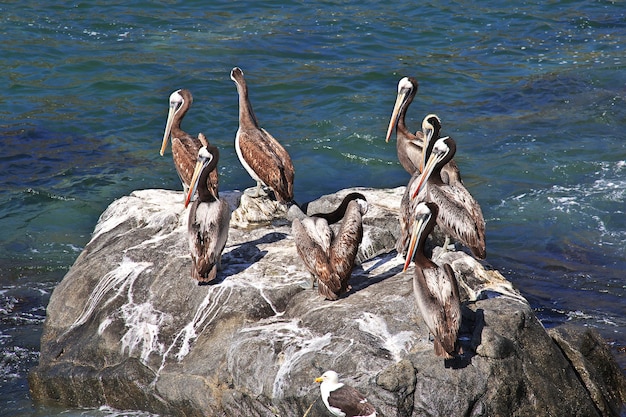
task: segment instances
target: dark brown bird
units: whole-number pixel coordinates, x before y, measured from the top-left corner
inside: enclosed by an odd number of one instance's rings
[[[341,417],[376,417],[376,411],[373,405],[367,401],[364,395],[351,386],[339,382],[338,374],[334,371],[330,370],[314,380],[320,384],[320,391],[322,399],[326,407],[334,416]]]
[[[318,280],[318,292],[328,300],[337,300],[342,293],[349,291],[349,281],[363,233],[362,217],[367,211],[367,201],[361,193],[351,193],[346,196],[338,208],[330,213],[315,214],[300,220],[295,218],[292,223],[292,232],[298,253],[308,271]],[[334,223],[343,219],[339,232],[335,237],[329,225]]]
[[[216,278],[217,273],[221,266],[221,258],[228,236],[230,216],[230,209],[225,199],[220,199],[216,188],[212,190],[208,187],[207,182],[210,173],[214,171],[219,160],[219,150],[214,146],[208,145],[200,148],[198,152],[197,162],[191,180],[191,185],[185,203],[186,208],[197,189],[198,198],[193,202],[189,213],[188,224],[188,236],[192,262],[192,277],[202,283],[209,282]]]
[[[415,266],[413,286],[416,303],[427,326],[434,339],[434,351],[437,356],[449,359],[458,354],[457,338],[461,323],[461,310],[458,283],[452,269],[449,264],[444,264],[441,268],[426,256],[424,249],[426,240],[434,228],[438,212],[437,204],[420,202],[416,207],[414,213],[415,217],[411,240],[404,268],[405,271],[413,258]]]
[[[172,148],[172,153],[175,167],[183,185],[185,193],[188,191],[198,155],[199,149],[208,143],[204,135],[200,134],[196,138],[190,135],[181,129],[181,122],[189,109],[193,101],[192,93],[186,89],[180,89],[175,91],[170,95],[169,102],[169,109],[160,155],[163,156],[169,139],[171,134]],[[218,175],[217,170],[210,172],[207,184],[211,189],[218,189]]]
[[[412,175],[416,172],[421,172],[425,161],[423,149],[425,143],[439,138],[441,127],[441,122],[438,116],[434,114],[429,114],[422,120],[422,131],[418,131],[414,134],[409,131],[406,125],[406,113],[418,90],[418,81],[412,77],[404,77],[398,82],[397,96],[392,113],[386,136],[386,142],[388,142],[395,127],[397,141],[396,145],[398,158],[401,164],[408,173]],[[451,160],[442,170],[442,176],[445,182],[461,182],[460,173],[455,161]]]
[[[452,138],[444,137],[436,141],[427,151],[429,158],[419,179],[418,185],[413,187],[411,198],[418,198],[417,202],[434,202],[438,207],[437,223],[447,237],[454,239],[469,248],[473,256],[479,259],[485,259],[486,255],[485,230],[485,221],[479,204],[472,196],[462,183],[447,184],[442,180],[441,173],[442,167],[453,158],[456,151],[456,144]],[[448,246],[444,244],[444,249]]]
[[[248,94],[248,89],[243,72],[240,68],[236,67],[231,70],[231,78],[236,84],[239,97],[239,126],[235,141],[235,149],[242,164],[249,174],[257,183],[255,196],[259,196],[262,185],[269,187],[274,193],[277,200],[282,203],[288,203],[293,201],[293,187],[295,171],[290,156],[277,140],[264,129],[260,128],[252,108]]]

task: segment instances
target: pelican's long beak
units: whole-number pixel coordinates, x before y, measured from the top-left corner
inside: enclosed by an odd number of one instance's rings
[[[210,161],[199,159],[196,164],[195,167],[190,184],[189,190],[185,200],[185,207],[186,209],[193,196],[197,188],[199,180],[200,174],[203,168]]]
[[[426,223],[425,220],[425,216],[420,216],[419,220],[416,219],[414,223],[410,241],[403,269],[403,272],[407,270],[415,254],[417,247],[417,243],[424,227]]]
[[[413,192],[410,198],[415,198],[421,190],[428,179],[431,175],[435,167],[442,157],[438,154],[433,152],[425,164],[424,168],[421,173],[417,187]]]
[[[170,136],[172,124],[173,124],[174,117],[176,110],[176,105],[174,104],[175,105],[170,104],[167,120],[164,134],[162,144],[160,151],[160,154],[162,157],[167,146],[168,140]]]
[[[407,94],[406,90],[398,93],[397,97],[392,113],[391,117],[386,136],[386,142],[388,142],[393,131],[398,121],[399,112],[402,107]]]
[[[434,129],[430,128],[428,128],[424,134],[424,140],[422,150],[422,157],[419,168],[421,173],[422,172],[423,172],[427,161],[426,160],[426,152],[431,139],[434,133]]]

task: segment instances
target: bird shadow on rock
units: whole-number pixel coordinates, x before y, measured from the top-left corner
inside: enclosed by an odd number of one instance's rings
[[[402,273],[403,265],[400,264],[392,268],[377,274],[370,274],[370,271],[374,270],[393,259],[397,256],[395,250],[386,254],[380,255],[378,260],[371,266],[365,270],[362,265],[355,265],[353,269],[353,274],[350,281],[351,289],[350,293],[362,290],[368,287],[384,280]]]
[[[484,319],[484,314],[482,309],[477,309],[475,312],[462,303],[461,309],[462,313],[462,318],[461,327],[459,331],[458,341],[461,353],[453,358],[444,360],[444,365],[446,368],[461,369],[466,367],[471,364],[473,356],[476,356],[476,347],[480,345],[481,341],[482,333],[485,324]]]
[[[230,276],[235,275],[245,270],[255,263],[261,260],[267,254],[267,250],[260,250],[257,245],[262,244],[267,244],[276,242],[285,239],[287,235],[281,232],[270,232],[255,240],[242,243],[222,255],[222,270],[218,275],[217,279],[213,280],[210,284],[216,284],[221,282]]]

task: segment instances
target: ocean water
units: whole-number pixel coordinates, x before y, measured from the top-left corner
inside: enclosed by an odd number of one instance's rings
[[[27,0],[0,4],[0,79],[4,88],[0,103],[0,352],[0,416],[99,416],[136,415],[105,408],[97,410],[56,409],[30,400],[26,375],[38,361],[39,343],[49,296],[89,239],[100,213],[115,199],[141,188],[180,188],[169,150],[163,158],[158,155],[171,91],[185,87],[194,93],[194,103],[182,126],[191,133],[202,132],[221,149],[220,188],[241,189],[255,185],[236,158],[233,145],[237,124],[237,92],[228,74],[235,65],[244,69],[257,118],[289,150],[296,168],[295,197],[300,203],[349,186],[392,187],[405,185],[409,178],[397,161],[395,144],[383,140],[400,78],[410,74],[420,81],[420,90],[406,117],[411,130],[417,129],[426,113],[437,113],[443,121],[443,134],[455,137],[458,148],[456,158],[467,186],[481,205],[487,224],[487,263],[502,272],[527,297],[547,327],[568,321],[595,328],[608,340],[623,369],[626,365],[626,191],[626,10],[621,2],[572,0],[564,2],[406,2],[300,1],[132,2],[56,2],[53,6]]]

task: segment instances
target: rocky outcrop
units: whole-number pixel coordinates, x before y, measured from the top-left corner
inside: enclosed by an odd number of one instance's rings
[[[364,237],[351,282],[352,290],[336,302],[324,301],[311,286],[311,279],[297,256],[287,219],[274,219],[254,228],[231,228],[216,284],[200,286],[190,276],[190,261],[186,233],[187,211],[183,210],[182,193],[162,190],[137,191],[115,202],[102,214],[90,241],[50,298],[41,346],[40,364],[28,376],[34,399],[71,406],[88,407],[106,404],[119,409],[141,409],[169,416],[302,416],[312,403],[311,415],[328,416],[313,380],[327,369],[335,369],[346,382],[363,392],[383,416],[522,416],[551,415],[586,416],[617,415],[626,397],[625,379],[598,335],[592,331],[568,328],[545,330],[524,298],[497,271],[489,270],[464,253],[434,250],[435,261],[450,263],[460,281],[463,296],[462,357],[447,361],[435,357],[426,327],[413,303],[412,269],[402,274],[402,262],[392,250],[399,232],[397,213],[403,188],[388,190],[357,189],[367,197],[371,207],[365,217]],[[333,209],[349,189],[308,204],[309,213]],[[238,205],[240,193],[226,193],[233,208]]]

